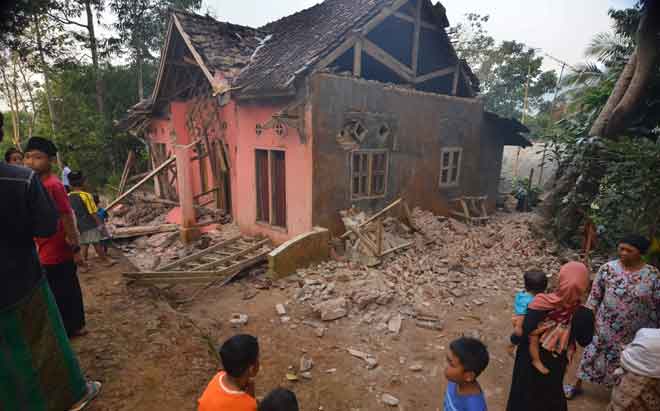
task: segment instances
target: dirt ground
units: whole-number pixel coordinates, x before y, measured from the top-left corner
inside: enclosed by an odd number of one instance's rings
[[[294,297],[295,284],[284,279],[263,290],[263,277],[250,276],[221,288],[211,288],[200,294],[192,303],[177,306],[172,300],[191,295],[195,288],[176,289],[164,294],[153,289],[127,286],[120,272],[133,269],[125,259],[115,252],[122,262],[109,271],[94,271],[80,275],[85,300],[89,335],[73,341],[86,374],[104,383],[101,396],[88,410],[137,411],[196,410],[196,400],[219,366],[212,348],[238,331],[258,335],[262,352],[260,373],[257,380],[257,396],[262,398],[270,389],[280,386],[295,390],[303,410],[375,410],[394,409],[383,404],[381,398],[384,392],[400,399],[399,410],[441,410],[445,385],[444,372],[446,349],[452,339],[464,333],[479,336],[489,345],[491,364],[480,379],[490,410],[505,410],[513,362],[506,352],[506,337],[510,332],[511,301],[514,290],[505,290],[489,299],[481,306],[457,304],[442,307],[444,329],[440,331],[419,328],[405,318],[399,335],[377,332],[353,313],[344,318],[324,324],[328,329],[322,337],[317,337],[317,329],[304,324],[304,320],[317,320],[308,306],[297,303]],[[587,386],[586,395],[569,403],[569,411],[604,411],[609,393],[598,387]],[[286,373],[297,372],[302,355],[314,360],[310,379],[299,376],[298,382],[287,381]],[[365,362],[350,355],[346,348],[358,349],[375,357],[379,363],[375,369],[367,369]],[[249,314],[248,324],[239,328],[231,328],[229,321],[233,313]],[[285,304],[290,321],[283,324],[275,309],[277,303]]]

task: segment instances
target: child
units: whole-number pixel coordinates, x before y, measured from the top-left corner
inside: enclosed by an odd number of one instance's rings
[[[25,165],[34,171],[40,176],[43,186],[48,193],[59,214],[59,219],[56,234],[47,238],[35,238],[41,264],[45,270],[48,281],[61,315],[64,325],[69,337],[80,336],[86,334],[84,308],[80,285],[77,275],[77,265],[82,264],[82,257],[80,253],[79,236],[74,215],[64,187],[60,181],[52,172],[52,165],[56,160],[57,149],[53,142],[41,137],[32,137],[27,144],[25,152]]]
[[[447,366],[445,373],[448,383],[444,400],[444,411],[487,411],[487,405],[481,388],[477,381],[477,377],[485,370],[489,362],[489,354],[485,345],[480,341],[473,338],[463,337],[453,341],[450,345],[450,350],[447,356]]]
[[[257,411],[257,406],[255,395],[254,379],[259,372],[259,347],[257,338],[250,335],[237,335],[232,337],[223,344],[219,352],[224,369],[213,378],[198,401],[198,411]]]
[[[281,388],[277,388],[268,394],[259,405],[258,410],[261,411],[299,411],[299,405],[295,393],[289,390]]]
[[[20,151],[13,147],[8,149],[5,153],[5,162],[10,165],[21,166],[23,165],[23,155]]]
[[[83,260],[86,264],[88,258],[88,250],[90,245],[92,245],[103,265],[109,267],[115,263],[108,258],[101,244],[102,236],[100,228],[103,224],[97,214],[98,210],[91,194],[84,190],[85,178],[82,172],[72,171],[69,175],[69,181],[71,185],[71,190],[68,195],[72,207],[77,217],[78,228],[80,233],[80,241]],[[85,264],[81,269],[88,270]]]
[[[97,194],[93,194],[94,201],[98,208],[97,215],[103,225],[99,228],[102,236],[101,245],[107,256],[108,253],[109,245],[111,241],[111,237],[108,229],[106,225],[106,221],[108,220],[108,213],[102,206],[100,200],[100,196]]]
[[[523,334],[523,324],[525,316],[527,313],[527,308],[537,294],[545,292],[547,285],[547,277],[544,272],[536,271],[529,271],[524,273],[524,279],[525,291],[521,291],[516,294],[514,302],[514,315],[512,318],[512,323],[514,330],[514,334],[520,336]],[[534,367],[544,374],[547,374],[547,369],[543,364],[540,359],[538,334],[533,333],[530,337],[530,354]],[[509,353],[513,354],[515,347],[512,343],[509,347]]]

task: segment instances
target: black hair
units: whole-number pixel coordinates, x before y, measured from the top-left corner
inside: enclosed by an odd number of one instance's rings
[[[219,351],[219,354],[223,364],[224,369],[228,375],[235,378],[239,378],[253,365],[257,362],[259,354],[259,347],[257,338],[250,335],[242,334],[233,336],[223,343]]]
[[[281,388],[277,388],[268,394],[259,405],[258,411],[299,411],[299,405],[295,393],[289,390]]]
[[[6,150],[5,154],[5,158],[4,156],[6,162],[9,162],[12,155],[18,153],[22,155],[24,154],[19,150],[13,147],[10,147],[10,148]]]
[[[85,179],[85,177],[82,171],[71,171],[68,176],[69,181],[71,186],[80,187],[84,185]]]
[[[489,354],[487,348],[480,340],[469,337],[462,337],[455,340],[450,343],[450,349],[455,356],[459,359],[465,371],[474,372],[476,378],[487,368],[489,361]]]
[[[640,253],[643,255],[647,253],[650,246],[650,241],[646,237],[636,234],[629,234],[621,239],[618,244],[624,243],[632,246],[638,249]]]
[[[548,285],[548,281],[547,277],[545,273],[540,271],[528,271],[523,274],[524,280],[524,284],[526,291],[534,293],[541,293],[546,291]]]

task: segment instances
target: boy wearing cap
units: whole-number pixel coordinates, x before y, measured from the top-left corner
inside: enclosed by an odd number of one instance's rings
[[[54,295],[66,330],[69,337],[85,335],[85,319],[82,294],[77,274],[77,265],[83,264],[76,221],[65,189],[62,183],[52,172],[52,165],[56,158],[57,150],[53,142],[41,137],[33,137],[28,141],[25,151],[25,165],[31,168],[40,178],[43,186],[51,198],[58,213],[59,218],[55,235],[45,238],[35,237],[41,263],[45,270],[50,287]]]

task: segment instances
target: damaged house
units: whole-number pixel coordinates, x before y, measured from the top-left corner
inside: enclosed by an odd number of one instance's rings
[[[494,210],[504,145],[530,145],[519,133],[527,131],[520,123],[485,112],[483,104],[476,96],[479,83],[467,65],[458,58],[445,30],[449,25],[443,5],[426,0],[329,0],[257,29],[217,21],[211,17],[172,12],[153,96],[133,107],[120,126],[147,140],[154,168],[176,153],[178,168],[158,176],[158,195],[228,210],[244,233],[265,235],[280,243],[320,225],[339,235],[344,230],[339,211],[353,207],[374,211],[403,196],[409,204],[447,215],[454,206],[452,199],[461,196],[487,196],[486,209]],[[191,148],[184,162],[179,158],[184,148]],[[187,183],[177,185],[175,180],[185,178]]]

